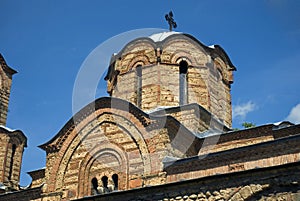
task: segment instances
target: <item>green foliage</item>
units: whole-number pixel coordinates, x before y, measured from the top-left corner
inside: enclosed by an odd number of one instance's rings
[[[251,128],[256,127],[256,125],[250,122],[246,122],[242,123],[242,126],[245,128]]]
[[[257,126],[253,123],[249,122],[246,122],[242,123],[243,128],[252,128]],[[241,129],[239,128],[234,128],[231,130],[235,131],[239,131]]]

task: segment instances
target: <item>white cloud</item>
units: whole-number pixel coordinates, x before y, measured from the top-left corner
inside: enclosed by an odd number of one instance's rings
[[[291,110],[287,118],[286,119],[286,120],[296,124],[299,124],[300,122],[300,103],[298,104],[294,107]]]
[[[238,117],[242,119],[245,119],[247,114],[252,111],[255,110],[256,106],[252,101],[248,101],[247,103],[243,103],[238,105],[233,105],[233,118],[237,118]]]

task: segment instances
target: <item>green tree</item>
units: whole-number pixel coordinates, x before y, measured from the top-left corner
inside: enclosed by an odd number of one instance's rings
[[[242,123],[242,126],[245,128],[251,128],[256,127],[256,125],[250,122],[246,122]]]

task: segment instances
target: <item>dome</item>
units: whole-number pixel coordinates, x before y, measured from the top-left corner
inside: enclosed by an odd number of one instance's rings
[[[168,31],[170,32],[163,32],[154,34],[148,37],[151,39],[155,42],[159,42],[162,41],[168,37],[175,34],[182,34],[181,32],[177,32],[171,31],[172,32]]]

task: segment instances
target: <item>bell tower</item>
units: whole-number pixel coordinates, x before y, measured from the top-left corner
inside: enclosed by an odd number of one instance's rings
[[[12,80],[12,75],[16,73],[16,71],[9,67],[6,63],[2,55],[0,53],[0,183],[1,187],[0,189],[0,193],[13,191],[18,190],[23,151],[27,144],[27,139],[23,132],[19,130],[13,130],[6,127],[6,122],[7,116],[10,91]]]

